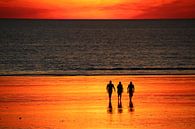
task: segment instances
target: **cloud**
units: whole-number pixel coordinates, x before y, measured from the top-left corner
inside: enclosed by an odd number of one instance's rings
[[[55,8],[51,9],[37,8],[21,7],[0,7],[0,18],[21,18],[38,19],[50,19],[55,18],[53,19],[62,18],[67,18],[65,17],[69,18],[70,17],[66,14],[65,10],[61,11],[63,10],[53,9]]]
[[[113,17],[117,18],[134,19],[145,19],[172,18],[195,18],[195,0],[165,0],[161,1],[157,0],[147,0],[149,1],[141,0],[140,0],[132,2],[133,1],[123,1],[122,3],[109,6],[100,7],[101,10],[105,10],[110,11]]]
[[[148,19],[159,18],[161,19],[166,18],[195,18],[195,0],[191,0],[187,1],[183,0],[176,0],[170,3],[164,4],[157,6],[152,7],[142,10],[142,13],[132,18],[134,18]]]
[[[42,15],[48,11],[49,10],[43,9],[32,8],[20,7],[0,7],[0,17],[3,18],[38,18],[44,16]]]
[[[58,0],[54,1],[50,0],[45,0],[39,1],[37,0],[25,2],[24,0],[10,0],[12,1],[4,0],[0,0],[0,18],[63,18],[67,19],[92,18],[92,19],[97,18],[120,19],[135,19],[168,18],[195,18],[194,11],[195,13],[195,0],[146,0],[113,0],[107,0],[105,1],[101,0],[93,2],[93,0],[81,0],[83,1],[71,0],[68,1],[64,0]]]

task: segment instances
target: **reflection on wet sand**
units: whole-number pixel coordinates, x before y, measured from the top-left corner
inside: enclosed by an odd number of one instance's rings
[[[118,102],[118,113],[122,113],[123,111],[122,105],[122,101],[120,99]]]
[[[134,112],[134,106],[132,101],[129,101],[129,110],[130,112]]]
[[[114,113],[113,112],[112,102],[110,100],[109,102],[107,112],[110,114]]]
[[[113,114],[114,110],[112,104],[112,103],[113,102],[109,101],[107,109],[107,113],[112,114]],[[123,113],[123,110],[122,101],[118,101],[118,105],[117,106],[118,112],[119,114]],[[134,112],[135,110],[134,105],[132,101],[129,101],[128,110],[130,112]]]

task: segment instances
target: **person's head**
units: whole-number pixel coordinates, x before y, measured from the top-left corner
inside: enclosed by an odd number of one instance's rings
[[[130,81],[130,84],[132,84],[132,81]]]
[[[110,79],[109,83],[111,84],[112,82]]]
[[[121,81],[118,83],[121,84]]]

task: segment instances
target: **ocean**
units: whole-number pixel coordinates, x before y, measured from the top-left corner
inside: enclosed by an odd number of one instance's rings
[[[0,21],[0,75],[113,75],[160,74],[195,74],[195,20],[34,20],[2,19]]]

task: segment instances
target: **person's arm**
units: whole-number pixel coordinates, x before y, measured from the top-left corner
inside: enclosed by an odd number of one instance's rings
[[[129,93],[129,84],[127,88],[127,93]]]
[[[116,91],[114,85],[113,84],[113,88],[116,93]]]

